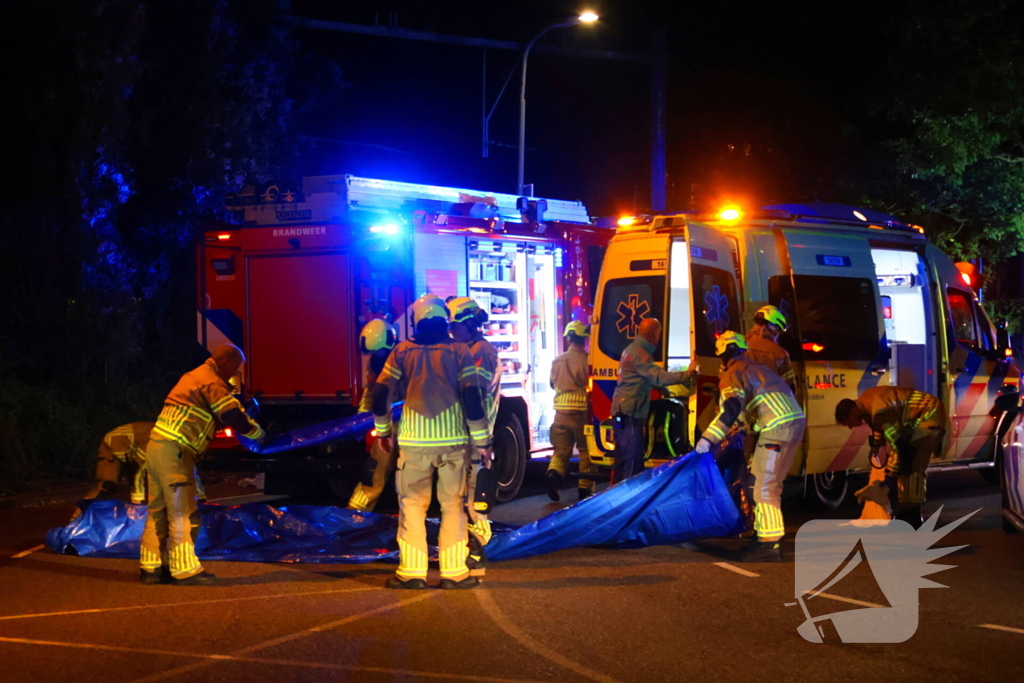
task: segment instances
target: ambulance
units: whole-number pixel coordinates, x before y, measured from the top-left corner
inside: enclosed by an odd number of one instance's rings
[[[949,409],[950,420],[935,470],[975,468],[996,482],[999,462],[997,397],[1020,390],[1021,370],[1010,355],[1004,334],[997,334],[974,291],[970,264],[956,264],[926,239],[923,229],[871,210],[831,204],[774,205],[747,214],[735,209],[705,215],[692,213],[623,219],[609,245],[599,283],[592,322],[589,445],[598,465],[614,464],[613,415],[609,414],[620,354],[636,336],[641,319],[652,317],[663,321],[664,334],[655,359],[672,371],[696,366],[700,373],[692,396],[669,391],[655,402],[649,422],[648,467],[689,450],[717,413],[719,360],[714,355],[715,338],[727,330],[745,333],[753,324],[753,313],[766,303],[779,307],[791,325],[779,342],[790,353],[798,378],[797,393],[808,419],[806,436],[790,474],[803,479],[805,495],[831,508],[839,504],[847,493],[849,474],[868,470],[868,431],[835,424],[835,404],[877,385],[908,386],[940,397]]]
[[[501,193],[345,175],[306,177],[298,186],[271,185],[228,197],[228,207],[238,212],[239,222],[206,231],[198,252],[197,334],[199,343],[210,351],[226,341],[239,345],[248,357],[239,383],[246,398],[256,398],[262,407],[261,423],[278,432],[344,420],[353,415],[364,387],[366,363],[357,343],[362,325],[376,317],[394,324],[401,340],[413,335],[406,309],[426,291],[442,297],[471,296],[490,314],[482,332],[496,346],[502,366],[501,397],[494,437],[500,501],[513,498],[522,484],[528,457],[550,448],[547,435],[554,416],[549,374],[552,361],[563,351],[561,330],[569,320],[589,318],[593,291],[606,244],[614,231],[595,226],[581,201],[522,197]],[[210,446],[211,469],[266,472],[266,491],[288,493],[306,489],[312,480],[325,480],[337,496],[348,496],[367,452],[361,433],[321,446],[267,456],[249,454],[225,431]]]

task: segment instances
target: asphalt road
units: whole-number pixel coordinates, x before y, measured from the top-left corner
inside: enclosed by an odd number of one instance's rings
[[[949,588],[920,590],[920,624],[914,637],[902,644],[812,644],[795,631],[804,618],[794,601],[794,564],[739,564],[731,560],[737,541],[622,551],[583,549],[492,565],[482,588],[463,592],[383,590],[382,584],[395,568],[387,564],[349,566],[208,563],[222,580],[216,587],[141,586],[134,561],[56,556],[44,550],[23,554],[40,544],[47,528],[64,523],[73,507],[66,503],[0,511],[0,680],[9,681],[376,681],[394,680],[507,681],[860,680],[997,681],[1020,680],[1024,647],[1024,537],[1007,535],[1000,529],[997,489],[968,472],[932,477],[927,513],[943,504],[942,521],[982,508],[940,544],[968,546],[939,562],[956,566],[929,577]],[[852,573],[829,592],[832,610],[860,609],[884,600],[870,574]],[[543,496],[531,496],[498,508],[494,518],[517,523],[529,521],[558,508]],[[787,506],[788,539],[812,515],[794,504]],[[244,494],[226,484],[212,487],[210,496]],[[856,506],[845,506],[828,517],[856,517]]]

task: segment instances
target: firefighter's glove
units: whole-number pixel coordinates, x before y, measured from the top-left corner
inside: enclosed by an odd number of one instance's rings
[[[710,451],[713,445],[710,441],[702,437],[698,442],[695,447],[695,451],[699,453],[706,453]]]
[[[493,458],[493,451],[491,445],[486,447],[478,447],[477,450],[480,457],[482,467],[486,469],[490,469]]]

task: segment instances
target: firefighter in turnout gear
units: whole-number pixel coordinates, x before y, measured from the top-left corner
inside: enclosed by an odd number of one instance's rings
[[[785,532],[781,503],[782,487],[804,434],[806,423],[804,414],[792,392],[784,381],[769,368],[746,357],[747,343],[743,336],[728,330],[716,339],[716,355],[722,359],[723,367],[720,376],[721,405],[715,419],[697,443],[696,451],[705,453],[721,441],[735,422],[742,417],[747,431],[758,434],[758,441],[749,465],[753,481],[754,523],[755,538],[742,552],[743,561],[782,561],[781,540]]]
[[[926,471],[931,458],[941,447],[947,416],[945,407],[937,397],[910,388],[898,386],[880,386],[865,390],[857,400],[844,399],[837,404],[835,414],[836,422],[853,429],[866,422],[873,431],[869,440],[872,465],[886,469],[886,483],[890,491],[896,489],[899,503],[896,518],[908,522],[916,528],[922,524],[922,508],[926,495]],[[878,453],[883,445],[888,445],[887,462],[878,461]]]
[[[748,346],[747,357],[756,362],[769,367],[788,384],[792,392],[796,395],[795,375],[789,354],[778,343],[778,336],[787,329],[787,319],[776,306],[767,305],[759,309],[754,316],[755,325],[744,335]]]
[[[145,583],[161,583],[169,572],[170,582],[179,585],[206,585],[215,582],[215,577],[204,570],[195,554],[194,545],[200,522],[195,499],[194,471],[196,458],[205,451],[214,434],[218,422],[230,427],[243,437],[260,441],[264,436],[264,430],[247,415],[243,406],[233,394],[230,381],[238,372],[245,359],[241,350],[231,343],[217,348],[204,364],[182,376],[165,399],[164,406],[153,429],[146,452],[148,493],[148,515],[141,540],[141,580]]]
[[[437,494],[442,514],[438,545],[442,589],[471,588],[479,584],[478,578],[470,575],[466,562],[468,552],[464,495],[467,487],[468,447],[471,439],[485,467],[491,460],[491,444],[484,398],[468,346],[448,336],[448,313],[436,297],[426,295],[413,303],[410,313],[415,327],[414,339],[400,342],[393,350],[373,389],[373,408],[375,425],[385,450],[390,450],[392,438],[392,402],[400,395],[405,401],[397,432],[399,455],[396,482],[400,506],[398,537],[400,562],[396,575],[387,581],[387,588],[427,588],[428,550],[425,521],[430,502],[433,474],[437,472]]]
[[[483,335],[479,327],[489,319],[488,313],[480,308],[476,301],[468,297],[457,297],[446,303],[450,314],[449,330],[454,340],[468,345],[474,367],[473,372],[477,383],[483,392],[489,434],[492,440],[499,407],[501,366],[496,349]],[[494,494],[478,496],[478,483],[486,487],[493,478],[491,471],[480,478],[481,470],[486,469],[474,445],[470,442],[466,505],[469,522],[469,553],[467,564],[472,575],[480,577],[485,574],[487,561],[484,549],[491,539],[492,534],[487,510]]]
[[[112,430],[105,435],[98,449],[94,485],[81,499],[92,500],[98,498],[108,498],[114,495],[123,465],[133,465],[137,468],[134,475],[130,501],[134,504],[142,504],[146,502],[146,450],[154,423],[150,422],[138,422],[122,425]],[[197,471],[194,475],[198,498],[202,503],[207,498]],[[77,509],[75,518],[82,512]]]
[[[395,470],[398,454],[395,448],[385,451],[381,446],[379,439],[375,439],[363,469],[361,479],[350,497],[347,508],[365,512],[373,511],[385,486],[388,476]],[[397,334],[392,326],[382,319],[375,319],[367,323],[363,328],[360,335],[360,350],[369,357],[369,361],[365,385],[358,409],[359,413],[372,411],[372,395],[370,389],[376,381],[391,351],[397,342]]]
[[[661,338],[662,326],[656,318],[644,318],[638,327],[637,335],[621,354],[617,384],[611,401],[611,414],[615,421],[615,449],[616,461],[613,474],[614,481],[623,480],[643,470],[646,448],[644,429],[650,410],[650,397],[653,388],[683,384],[688,387],[692,386],[696,372],[670,372],[656,365],[653,358]]]
[[[554,405],[555,417],[550,430],[550,440],[553,447],[553,453],[545,478],[548,496],[555,502],[560,498],[558,490],[566,473],[574,448],[579,450],[579,472],[593,472],[584,432],[587,416],[588,357],[585,345],[589,336],[589,327],[579,321],[572,321],[566,327],[563,335],[569,348],[553,361],[549,383],[555,391]],[[581,478],[578,483],[578,499],[583,500],[593,494],[595,481]]]

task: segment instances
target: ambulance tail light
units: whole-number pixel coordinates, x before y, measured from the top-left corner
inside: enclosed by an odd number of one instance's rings
[[[815,343],[802,343],[802,349],[806,351],[810,351],[814,353],[819,353],[825,349],[825,346]]]
[[[885,319],[892,319],[893,315],[891,306],[883,306],[883,314]]]

